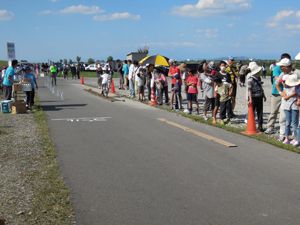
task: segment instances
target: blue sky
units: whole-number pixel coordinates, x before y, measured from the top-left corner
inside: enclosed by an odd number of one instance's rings
[[[262,0],[187,0],[183,1],[175,0],[127,1],[115,0],[105,1],[85,0],[0,0],[0,60],[7,60],[6,42],[14,42],[17,60],[25,59],[34,62],[44,62],[48,60],[48,53],[51,60],[57,61],[60,59],[75,60],[78,54],[84,62],[89,58],[104,60],[110,55],[116,58],[125,59],[128,52],[134,52],[146,43],[149,47],[149,54],[159,54],[179,60],[192,59],[216,58],[230,55],[237,56],[244,56],[265,59],[277,59],[284,52],[289,52],[293,58],[300,52],[300,3],[295,0],[286,1]]]

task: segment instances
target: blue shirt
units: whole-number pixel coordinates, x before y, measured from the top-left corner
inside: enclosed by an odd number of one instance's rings
[[[127,64],[123,65],[123,67],[124,75],[128,75],[129,71],[129,66],[130,65]]]
[[[13,78],[14,80],[14,73],[15,75],[14,69],[13,67],[9,67],[6,71],[3,81],[3,85],[12,86],[13,86],[13,82],[10,81],[7,76],[10,75],[12,80]]]
[[[279,77],[282,72],[282,69],[281,71],[280,66],[276,66],[273,71],[273,77],[278,77]],[[279,95],[279,93],[276,88],[275,83],[275,79],[273,78],[273,85],[272,94],[276,94]],[[281,90],[283,90],[283,85],[282,83],[279,85]]]
[[[30,73],[31,74],[26,73],[22,76],[25,78],[30,78],[31,79],[30,83],[33,89],[35,88],[34,80],[35,82],[36,80],[36,76],[35,78],[34,74]]]
[[[176,94],[181,94],[181,85],[180,81],[176,81],[175,85],[174,86],[175,88],[179,88],[178,89],[174,89],[173,92],[176,96]]]

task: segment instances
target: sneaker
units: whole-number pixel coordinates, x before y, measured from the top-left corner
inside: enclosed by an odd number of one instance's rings
[[[179,109],[175,109],[175,111],[179,112],[181,110]]]
[[[229,120],[227,120],[227,124],[231,124],[233,123]]]
[[[297,142],[298,141],[294,139],[289,143],[293,145],[296,141]]]
[[[285,139],[282,143],[284,144],[288,144],[289,143],[289,139]]]
[[[260,132],[264,132],[264,129],[261,127],[259,127],[258,130]]]
[[[199,111],[197,109],[196,114],[197,115],[199,115]]]
[[[179,108],[182,110],[185,108],[182,106]]]
[[[190,110],[186,109],[185,108],[184,113],[188,113],[189,111]]]
[[[211,122],[214,124],[218,123],[217,122],[215,119]]]
[[[209,119],[205,116],[203,116],[203,119],[206,121]]]
[[[299,146],[300,144],[298,141],[296,141],[291,145],[295,146]]]
[[[247,119],[244,120],[245,124],[247,124]]]
[[[268,128],[265,132],[267,134],[274,134],[275,132],[272,128]]]
[[[188,114],[191,114],[191,111],[188,110]]]
[[[222,119],[220,122],[221,125],[225,125],[225,123]]]
[[[172,110],[175,108],[172,106],[169,108]]]
[[[285,140],[285,136],[280,135],[280,137],[278,139],[279,142],[281,142]]]

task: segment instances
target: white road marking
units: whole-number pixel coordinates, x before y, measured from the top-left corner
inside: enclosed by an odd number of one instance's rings
[[[51,120],[56,121],[60,121],[75,122],[73,121],[77,122],[81,121],[86,122],[99,122],[108,121],[106,120],[112,118],[110,117],[87,117],[85,118],[67,118],[55,119],[51,119]]]

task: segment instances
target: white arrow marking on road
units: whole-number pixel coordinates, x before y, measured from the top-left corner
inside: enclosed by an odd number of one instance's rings
[[[50,120],[57,121],[63,121],[72,122],[76,121],[77,122],[81,121],[86,122],[95,122],[108,121],[106,120],[112,118],[110,117],[88,117],[86,118],[66,118],[56,119],[52,119]]]

